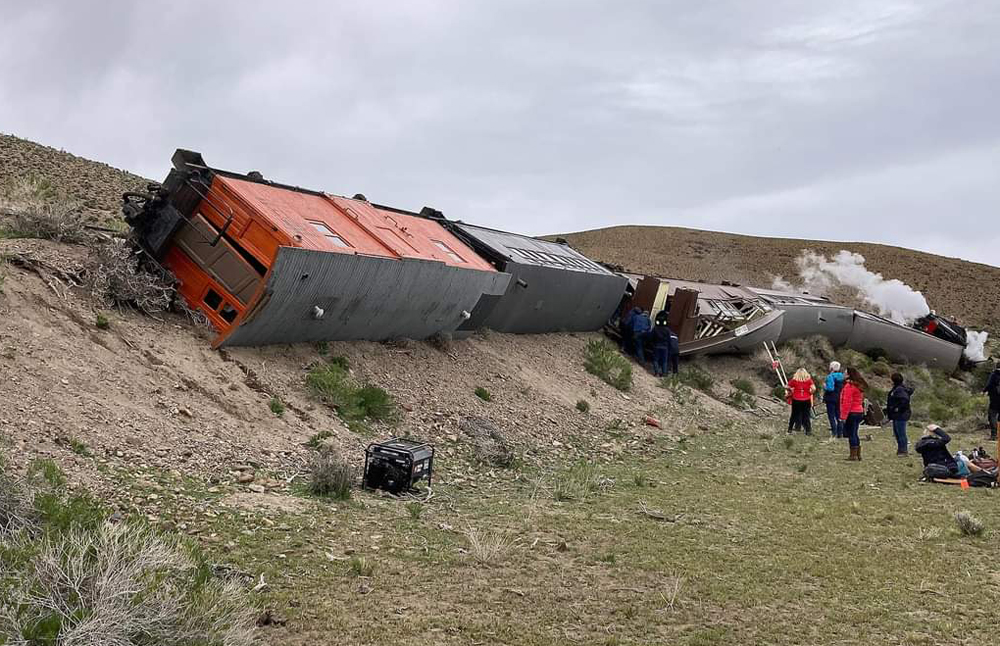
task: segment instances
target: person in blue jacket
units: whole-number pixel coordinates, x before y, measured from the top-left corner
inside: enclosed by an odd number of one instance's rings
[[[892,421],[893,429],[897,444],[897,456],[908,456],[907,424],[911,417],[911,398],[914,391],[913,387],[904,384],[904,377],[898,372],[891,375],[893,386],[887,397],[886,412],[888,419]]]
[[[633,332],[633,325],[636,315],[641,313],[641,308],[635,307],[621,315],[619,322],[619,329],[621,337],[622,351],[629,356],[635,354]]]
[[[840,396],[844,383],[845,376],[841,370],[841,363],[834,361],[829,364],[829,373],[825,381],[823,398],[826,408],[831,429],[831,436],[835,438],[839,438],[843,436],[843,423],[840,418]]]
[[[635,356],[640,364],[644,364],[644,345],[646,338],[652,327],[648,312],[641,310],[632,318],[632,326],[633,340],[635,348]]]

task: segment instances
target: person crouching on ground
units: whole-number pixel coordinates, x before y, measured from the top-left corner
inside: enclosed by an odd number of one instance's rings
[[[789,420],[788,432],[804,429],[806,435],[811,435],[811,413],[816,386],[807,370],[803,368],[799,368],[788,382],[787,392],[791,405],[791,412]]]
[[[823,400],[825,404],[831,430],[831,437],[838,438],[842,437],[843,433],[843,425],[840,419],[839,409],[840,401],[840,396],[844,383],[845,376],[841,371],[841,364],[836,361],[832,361],[829,367],[830,371],[824,383],[824,387]]]
[[[650,334],[653,347],[653,372],[655,376],[661,377],[666,375],[668,368],[668,362],[670,351],[671,338],[672,333],[667,324],[665,317],[657,316],[651,335]]]
[[[841,392],[840,407],[840,419],[843,423],[843,435],[848,438],[850,452],[848,461],[861,461],[860,440],[858,433],[860,425],[864,417],[864,393],[868,385],[860,372],[853,368],[848,368],[844,385]]]
[[[932,464],[940,465],[948,469],[950,475],[958,475],[959,469],[956,461],[946,447],[951,438],[942,428],[934,424],[930,424],[926,428],[921,439],[915,443],[915,451],[921,455],[925,468]]]
[[[913,387],[904,384],[904,377],[898,372],[891,375],[893,386],[887,398],[886,412],[888,419],[892,421],[893,430],[897,443],[897,456],[908,456],[908,440],[906,432],[908,422],[911,417],[911,398],[914,391]]]

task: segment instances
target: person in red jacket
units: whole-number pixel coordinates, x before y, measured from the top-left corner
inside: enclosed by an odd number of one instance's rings
[[[808,371],[803,368],[799,368],[788,382],[786,389],[786,396],[791,406],[791,412],[789,420],[788,430],[790,434],[794,430],[804,430],[806,435],[811,435],[811,413],[814,401],[813,396],[816,390],[816,386]]]
[[[848,368],[844,386],[841,392],[840,411],[840,417],[844,424],[844,434],[848,439],[850,452],[848,461],[861,461],[860,440],[858,431],[864,416],[864,392],[869,386],[858,370],[854,368]]]

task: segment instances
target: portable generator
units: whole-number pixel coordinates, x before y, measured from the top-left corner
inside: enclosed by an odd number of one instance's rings
[[[426,479],[428,488],[431,482],[434,453],[434,448],[428,444],[401,438],[394,438],[384,442],[370,444],[366,450],[365,465],[363,479],[364,487],[372,489],[381,489],[397,495],[411,490],[418,481]]]

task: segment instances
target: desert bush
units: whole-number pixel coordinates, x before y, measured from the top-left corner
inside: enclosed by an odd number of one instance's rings
[[[781,400],[785,400],[786,396],[786,391],[784,386],[778,385],[773,388],[771,392],[772,397]]]
[[[305,446],[319,450],[323,445],[323,441],[328,438],[333,436],[333,433],[327,430],[322,430],[311,436],[309,440],[304,443]]]
[[[93,267],[89,278],[91,295],[104,306],[139,310],[147,314],[155,314],[168,311],[175,299],[174,277],[161,268],[146,265],[142,261],[142,253],[129,239],[113,239],[93,249]]]
[[[553,494],[556,501],[564,502],[571,501],[583,501],[609,484],[609,481],[601,477],[596,465],[582,461],[557,475],[554,485]]]
[[[490,392],[486,388],[482,387],[476,387],[474,394],[480,399],[486,402],[490,402],[492,399]]]
[[[695,365],[689,365],[679,372],[677,378],[686,385],[697,390],[710,394],[714,386],[714,377],[706,371]]]
[[[732,381],[731,384],[735,389],[751,396],[756,396],[756,387],[749,379],[740,378]]]
[[[590,404],[585,400],[581,399],[576,402],[576,408],[579,412],[584,413],[589,412],[590,408]]]
[[[468,550],[471,557],[480,564],[489,564],[497,561],[505,555],[514,547],[516,540],[512,533],[506,530],[479,529],[469,526],[464,533],[468,542]]]
[[[729,393],[727,400],[729,404],[734,407],[743,410],[748,410],[753,409],[756,403],[755,397],[741,390],[734,390]]]
[[[95,325],[98,329],[105,330],[109,329],[111,324],[109,318],[105,314],[101,313],[97,313],[95,323]]]
[[[481,463],[500,468],[510,468],[517,465],[517,456],[500,430],[490,419],[478,417],[470,417],[463,420],[460,424],[462,431],[473,439],[473,446],[476,459]]]
[[[985,524],[967,511],[956,512],[954,516],[958,528],[961,534],[965,536],[970,536],[977,537],[982,535],[985,531]]]
[[[307,385],[314,395],[335,409],[341,418],[349,422],[367,419],[383,421],[394,421],[396,414],[396,405],[390,394],[381,388],[370,384],[358,386],[347,370],[343,362],[330,362],[313,367],[306,378]]]
[[[80,203],[62,199],[48,180],[33,177],[13,179],[0,186],[0,210],[6,217],[6,223],[4,227],[4,237],[37,238],[69,243],[82,243],[91,239],[85,227],[86,220]]]
[[[279,396],[275,395],[271,399],[269,403],[269,407],[272,413],[280,418],[284,413],[286,408],[283,402]]]
[[[453,339],[451,333],[443,333],[439,332],[427,339],[427,342],[434,348],[446,354],[451,353],[453,348]]]
[[[178,646],[242,646],[254,643],[255,613],[239,585],[214,578],[209,567],[188,544],[174,537],[161,536],[141,523],[108,523],[106,509],[89,497],[67,493],[65,479],[52,462],[39,462],[32,466],[28,480],[19,480],[0,468],[0,590],[0,643],[34,645],[172,644]]]
[[[314,455],[310,464],[310,471],[309,490],[313,495],[343,500],[350,498],[352,486],[355,478],[354,470],[342,457],[329,447],[324,447]]]
[[[884,360],[880,359],[872,365],[871,372],[877,376],[886,377],[891,376],[893,368]]]
[[[631,388],[633,378],[631,362],[621,355],[616,347],[605,339],[588,341],[585,351],[585,369],[592,374],[619,390],[626,391]]]
[[[352,556],[348,564],[348,567],[351,574],[358,577],[369,578],[373,576],[374,572],[374,562],[363,556]]]
[[[422,514],[423,510],[423,504],[415,501],[410,502],[406,503],[405,507],[411,519],[415,520],[419,520]]]
[[[888,361],[888,353],[882,348],[878,347],[874,347],[866,351],[865,354],[874,364],[881,361]]]

